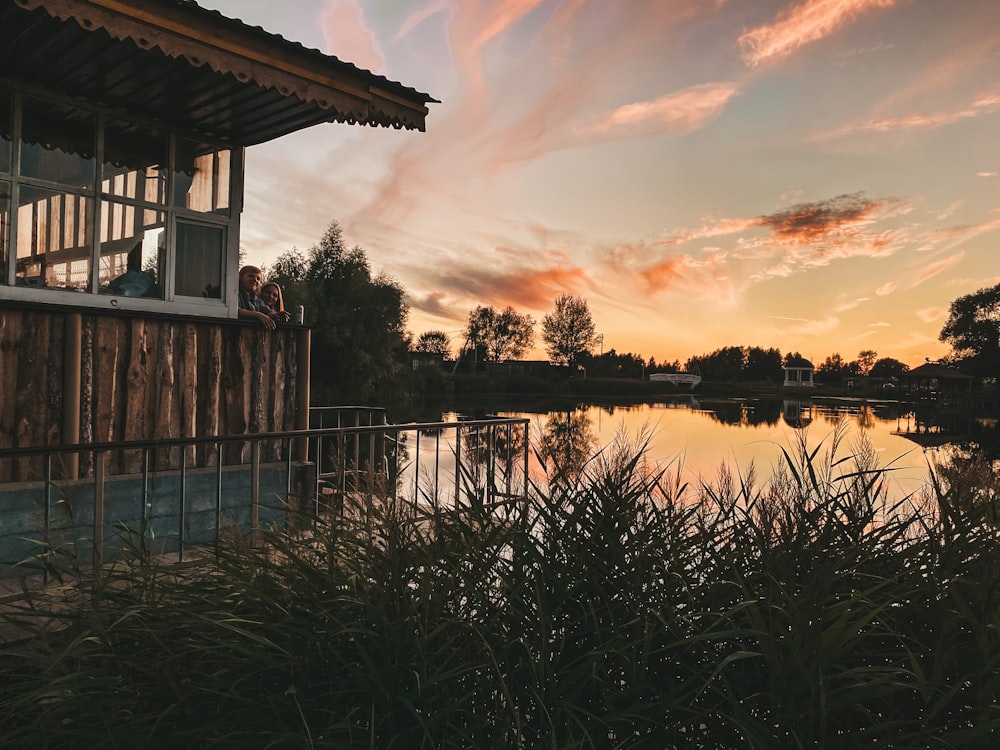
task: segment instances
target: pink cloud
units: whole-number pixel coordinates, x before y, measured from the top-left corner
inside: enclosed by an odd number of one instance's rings
[[[385,64],[385,59],[378,42],[376,35],[367,25],[364,18],[364,13],[359,0],[326,0],[325,6],[320,15],[320,20],[325,42],[325,49],[332,54],[359,67],[375,72],[380,72]]]
[[[757,219],[722,219],[703,224],[701,228],[681,231],[680,233],[659,242],[658,245],[676,245],[701,239],[711,238],[740,233],[758,225]]]
[[[887,296],[891,294],[895,291],[896,287],[896,283],[891,281],[884,284],[878,288],[875,292],[877,296]]]
[[[633,138],[668,132],[687,132],[698,129],[721,112],[724,107],[738,92],[738,87],[732,83],[709,83],[694,86],[665,95],[656,100],[625,105],[595,120],[579,130],[583,142],[593,142],[595,137],[600,140],[627,137]]]
[[[492,9],[484,20],[483,26],[473,43],[474,47],[479,47],[505,32],[514,24],[541,4],[542,0],[502,0],[493,5]]]
[[[909,130],[930,130],[954,124],[966,120],[992,114],[1000,108],[1000,95],[995,90],[978,95],[967,105],[956,110],[928,113],[915,112],[895,117],[881,117],[845,124],[837,128],[816,135],[813,139],[818,141],[831,140],[862,132],[886,133]]]
[[[782,11],[773,23],[760,26],[745,32],[739,37],[738,43],[742,51],[744,61],[752,67],[792,54],[802,47],[831,35],[865,13],[875,9],[892,7],[896,0],[805,0]]]

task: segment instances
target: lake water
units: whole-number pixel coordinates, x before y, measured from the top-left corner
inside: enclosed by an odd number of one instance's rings
[[[507,410],[484,407],[441,413],[445,422],[492,415],[529,418],[531,445],[554,456],[561,466],[581,465],[584,460],[619,437],[636,442],[648,439],[647,458],[662,466],[669,466],[671,473],[680,472],[681,481],[693,486],[703,481],[713,485],[724,465],[735,475],[745,474],[752,464],[759,483],[767,480],[783,459],[782,448],[792,455],[803,435],[810,449],[820,446],[819,457],[828,454],[836,433],[842,435],[837,458],[854,454],[862,438],[872,445],[881,467],[891,467],[888,477],[890,495],[899,499],[927,486],[930,465],[943,455],[944,438],[936,434],[917,434],[917,420],[905,405],[892,401],[864,401],[852,399],[702,400],[695,396],[651,403],[590,405],[570,408],[535,407]],[[422,435],[419,439],[422,455],[441,454],[441,475],[453,474],[453,446],[435,436]],[[536,478],[545,473],[532,454],[530,472]]]

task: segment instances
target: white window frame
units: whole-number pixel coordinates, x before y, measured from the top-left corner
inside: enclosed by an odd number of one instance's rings
[[[11,136],[11,169],[9,173],[0,173],[0,180],[10,184],[8,215],[9,233],[6,262],[6,278],[0,278],[0,299],[27,302],[36,304],[213,317],[236,318],[238,309],[237,268],[239,260],[239,233],[242,208],[245,148],[192,133],[178,131],[165,126],[43,92],[24,90],[0,83],[0,96],[12,92],[13,126]],[[24,98],[34,98],[70,105],[95,114],[96,129],[94,188],[87,196],[91,199],[92,225],[90,268],[90,291],[45,289],[17,286],[17,225],[20,188],[24,185],[72,193],[76,191],[46,181],[20,176],[21,121]],[[165,215],[165,255],[163,259],[162,298],[133,297],[99,293],[97,283],[100,259],[101,209],[105,201],[131,206],[138,210],[156,210]],[[165,206],[103,193],[104,132],[107,119],[134,122],[165,132],[169,141]],[[206,213],[173,205],[173,182],[178,139],[194,140],[229,151],[228,213]],[[224,234],[221,276],[221,299],[175,295],[176,247],[177,221],[221,228]]]

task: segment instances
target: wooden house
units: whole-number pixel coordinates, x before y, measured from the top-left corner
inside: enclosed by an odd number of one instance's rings
[[[293,323],[271,332],[237,319],[237,290],[245,148],[324,122],[423,130],[431,96],[185,0],[0,0],[0,393],[0,448],[251,433],[308,427],[309,330]],[[0,461],[0,482],[38,479],[40,466],[27,459]],[[114,456],[110,472],[136,471],[136,457]],[[60,470],[67,479],[89,470],[70,462]],[[207,466],[215,458],[203,449],[195,460]]]
[[[280,518],[297,476],[299,503],[309,487],[306,440],[247,438],[241,436],[309,428],[309,328],[293,324],[270,330],[238,319],[238,271],[246,148],[323,122],[423,131],[431,96],[185,0],[0,0],[0,570],[67,539],[78,552],[91,548],[96,560],[119,526],[138,530],[167,550],[219,536],[224,523],[255,531],[270,507]]]

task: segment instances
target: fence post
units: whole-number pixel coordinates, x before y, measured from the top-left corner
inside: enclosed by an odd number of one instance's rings
[[[64,444],[78,444],[80,440],[81,376],[82,358],[82,313],[67,313],[65,320],[64,333],[63,390],[63,399],[62,440]],[[72,452],[65,455],[63,466],[63,479],[74,480],[79,477],[79,453]]]
[[[93,524],[93,560],[95,569],[102,565],[103,555],[104,516],[105,482],[105,451],[94,451],[94,501]]]
[[[260,541],[259,536],[260,524],[259,520],[260,464],[260,439],[253,441],[251,445],[251,516],[250,520],[251,530],[251,545],[256,546]]]

